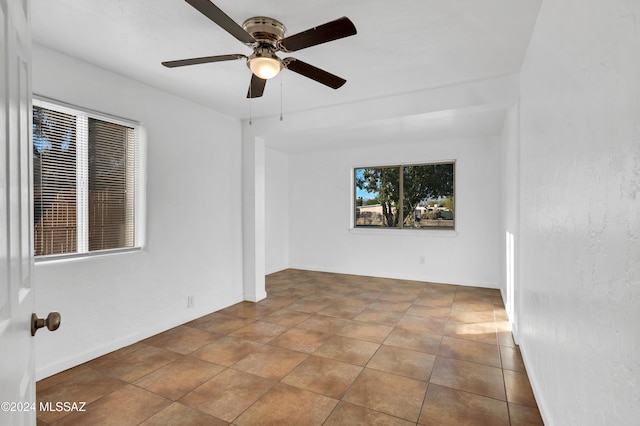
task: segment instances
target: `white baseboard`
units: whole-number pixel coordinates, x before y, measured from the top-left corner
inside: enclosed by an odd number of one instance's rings
[[[183,315],[172,318],[163,322],[155,323],[152,327],[118,340],[110,342],[104,345],[83,353],[74,355],[61,361],[51,364],[43,366],[36,366],[35,376],[37,381],[82,364],[114,351],[130,345],[165,331],[237,303],[241,302],[244,299],[238,295],[230,305],[211,308],[199,308],[185,310]]]
[[[546,414],[546,410],[545,408],[546,404],[544,398],[542,398],[541,386],[540,385],[536,375],[534,374],[534,370],[530,363],[528,362],[528,358],[526,354],[526,346],[519,345],[520,350],[526,370],[538,408],[544,424],[549,426],[553,425],[553,423]]]
[[[281,267],[275,267],[266,269],[265,274],[266,275],[268,275],[286,270],[287,269],[289,269],[289,266],[285,266]]]
[[[430,277],[421,275],[398,273],[381,274],[379,273],[370,273],[363,271],[353,270],[346,268],[338,268],[297,264],[289,266],[291,269],[295,269],[313,271],[364,276],[369,276],[383,278],[438,283],[474,287],[478,287],[495,289],[499,289],[498,283],[493,283],[471,280],[449,279],[442,277]]]

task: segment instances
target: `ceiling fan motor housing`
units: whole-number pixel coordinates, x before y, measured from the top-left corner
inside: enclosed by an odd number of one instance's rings
[[[282,23],[272,18],[266,17],[253,17],[244,21],[242,26],[244,30],[250,34],[258,43],[253,52],[247,59],[247,65],[252,71],[256,75],[264,79],[273,77],[282,69],[283,65],[281,60],[276,54],[278,49],[277,44],[285,35],[286,29]]]
[[[245,31],[252,35],[257,42],[263,47],[262,45],[266,45],[271,46],[275,49],[277,42],[285,37],[286,31],[284,24],[272,18],[259,16],[261,17],[253,17],[248,19],[243,22],[242,27]]]

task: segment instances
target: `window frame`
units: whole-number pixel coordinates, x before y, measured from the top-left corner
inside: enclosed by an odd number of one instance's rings
[[[356,225],[357,219],[357,179],[356,172],[360,169],[395,168],[399,169],[399,203],[401,204],[404,197],[403,190],[404,167],[426,166],[444,164],[453,164],[453,195],[454,205],[457,205],[456,199],[457,193],[457,162],[454,158],[449,160],[443,160],[420,162],[383,164],[362,166],[354,166],[351,170],[351,195],[350,222],[349,231],[353,233],[368,233],[375,234],[392,232],[399,232],[405,235],[413,232],[417,235],[424,235],[425,232],[433,232],[441,236],[455,236],[458,232],[458,225],[457,210],[454,206],[453,215],[453,227],[428,226],[422,227],[405,227],[402,222],[404,218],[402,210],[400,214],[399,222],[400,226],[395,227],[375,226],[368,226]]]
[[[77,243],[76,252],[70,253],[39,255],[32,253],[35,263],[88,258],[93,258],[102,256],[141,251],[144,245],[145,207],[145,192],[143,150],[146,145],[146,131],[140,122],[133,120],[63,102],[40,95],[34,94],[32,98],[32,107],[40,107],[76,116],[80,116],[85,120],[87,132],[89,119],[94,119],[126,127],[133,128],[135,133],[133,177],[134,183],[134,201],[133,213],[134,229],[133,234],[134,242],[132,247],[127,247],[89,251],[89,238],[88,211],[83,214],[78,213],[76,217],[77,223]],[[78,209],[82,206],[88,210],[89,184],[88,180],[89,172],[89,150],[88,133],[84,135],[78,134],[76,144],[76,178],[78,183],[76,198]],[[29,189],[33,206],[34,194],[34,182]],[[33,176],[33,157],[30,155],[30,176]],[[33,240],[35,223],[32,216],[31,232]],[[81,242],[80,233],[84,234],[84,238]],[[33,147],[33,136],[30,142]],[[34,251],[35,244],[31,243]]]

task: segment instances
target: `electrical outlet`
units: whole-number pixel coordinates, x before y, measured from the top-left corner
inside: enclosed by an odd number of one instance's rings
[[[194,296],[193,295],[189,295],[188,297],[187,295],[187,308],[193,308],[195,304]]]

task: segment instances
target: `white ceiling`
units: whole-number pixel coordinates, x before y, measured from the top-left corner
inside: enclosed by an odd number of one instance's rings
[[[286,113],[338,105],[452,85],[519,72],[537,15],[540,0],[309,0],[215,0],[215,4],[240,24],[247,18],[260,15],[273,17],[284,23],[290,35],[346,15],[355,23],[358,35],[281,56],[292,56],[345,78],[347,82],[341,89],[334,90],[286,70],[268,83],[263,97],[251,101],[252,117],[279,115],[281,102],[280,85],[282,81],[282,105]],[[233,53],[250,54],[249,49],[183,0],[32,0],[33,42],[197,102],[234,117],[248,118],[250,107],[246,95],[251,73],[242,60],[198,65],[171,69],[161,66],[160,61]],[[488,119],[495,123],[497,116],[485,113]]]
[[[316,127],[308,129],[275,133],[275,137],[269,139],[269,146],[280,151],[289,152],[301,152],[327,150],[338,148],[371,148],[378,145],[386,145],[392,140],[396,146],[432,140],[437,141],[495,136],[501,129],[504,122],[506,111],[502,108],[497,109],[461,110],[440,111],[433,113],[416,114],[377,120],[363,121],[330,127]],[[403,138],[397,138],[400,133]]]

